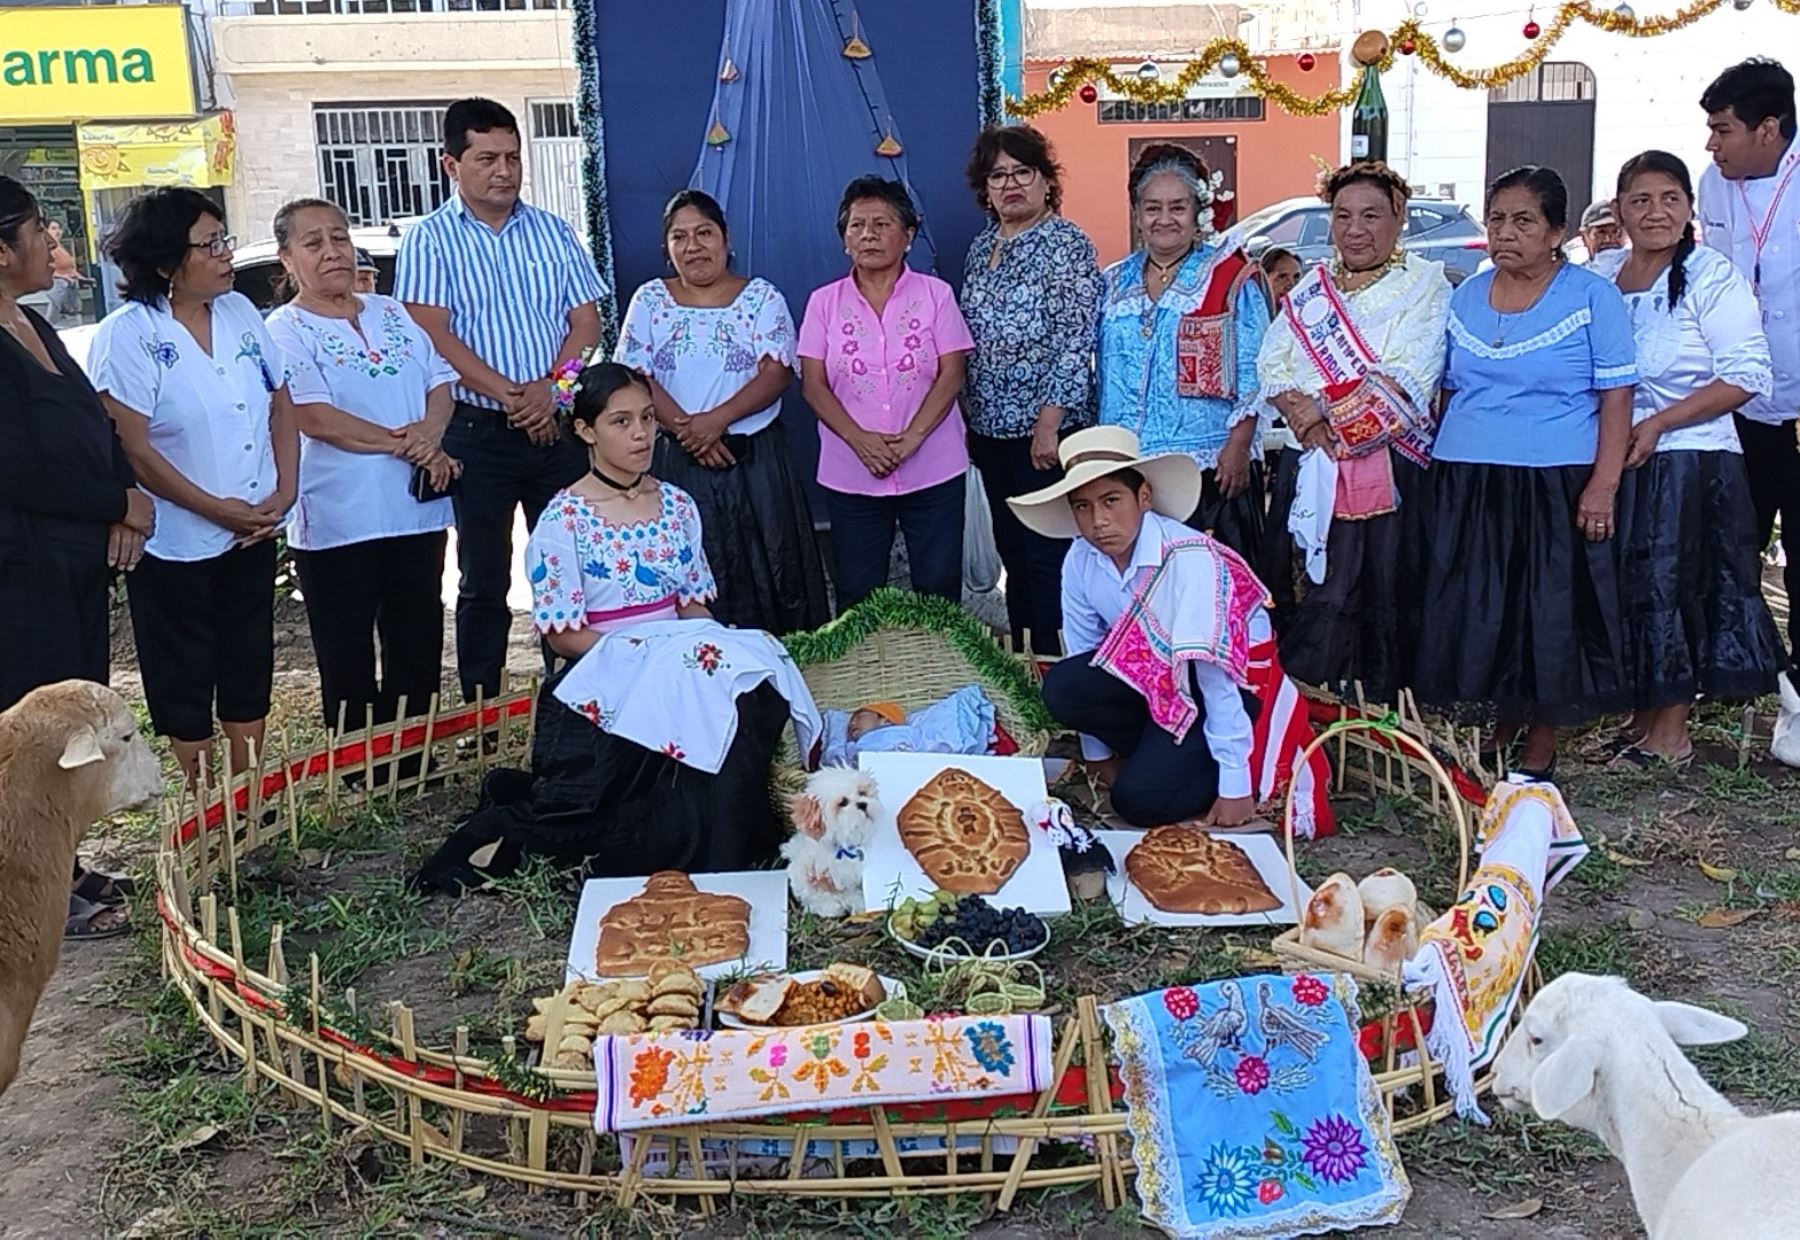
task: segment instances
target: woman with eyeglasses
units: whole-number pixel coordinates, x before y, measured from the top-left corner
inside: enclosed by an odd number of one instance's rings
[[[1060,654],[1060,577],[1069,542],[1042,536],[1021,525],[1005,501],[1054,484],[1061,476],[1057,454],[1060,437],[1093,422],[1092,379],[1093,336],[1104,285],[1093,245],[1079,227],[1060,215],[1061,171],[1047,137],[1028,125],[994,125],[979,133],[967,167],[968,181],[990,222],[968,249],[962,297],[963,312],[977,346],[969,357],[963,398],[972,461],[981,474],[992,512],[995,542],[1006,571],[1009,622],[1014,641],[1021,644],[1028,631],[1035,651]]]
[[[276,537],[296,496],[299,440],[281,359],[254,304],[233,289],[232,246],[220,208],[197,190],[170,187],[150,190],[127,206],[105,247],[122,274],[123,305],[104,319],[91,346],[88,372],[114,422],[139,485],[154,497],[155,530],[127,587],[139,664],[153,725],[169,741],[183,770],[194,779],[213,740],[215,711],[229,744],[229,771],[247,770],[253,751],[261,751],[271,691]]]

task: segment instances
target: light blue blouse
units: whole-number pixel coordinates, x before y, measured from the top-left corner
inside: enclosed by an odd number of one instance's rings
[[[1435,461],[1542,467],[1593,464],[1597,453],[1600,394],[1609,389],[1633,387],[1637,379],[1635,342],[1629,310],[1613,282],[1579,266],[1563,264],[1535,306],[1519,314],[1497,314],[1488,302],[1495,273],[1491,270],[1469,278],[1452,294],[1448,333],[1448,360],[1442,387],[1451,394],[1434,450]]]
[[[1106,292],[1100,316],[1098,356],[1099,423],[1133,429],[1145,453],[1182,452],[1192,456],[1204,470],[1213,468],[1233,426],[1262,409],[1256,360],[1271,317],[1267,298],[1255,280],[1244,283],[1235,300],[1235,400],[1178,396],[1176,377],[1177,335],[1181,318],[1200,309],[1217,260],[1229,253],[1219,246],[1207,246],[1189,256],[1159,300],[1151,303],[1144,287],[1145,254],[1137,251],[1105,271]],[[1252,457],[1262,459],[1259,435],[1253,439]]]

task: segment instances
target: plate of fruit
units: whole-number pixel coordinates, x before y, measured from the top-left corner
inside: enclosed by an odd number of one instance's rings
[[[996,909],[982,895],[958,895],[941,889],[928,898],[907,898],[895,906],[888,920],[888,931],[904,951],[920,959],[939,962],[976,956],[999,960],[1020,960],[1034,957],[1049,944],[1050,929],[1043,919],[1022,908]]]

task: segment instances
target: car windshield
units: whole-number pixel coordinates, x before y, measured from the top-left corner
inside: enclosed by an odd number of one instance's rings
[[[1252,237],[1265,232],[1282,214],[1285,208],[1282,204],[1274,204],[1253,212],[1242,220],[1240,226],[1245,237]]]

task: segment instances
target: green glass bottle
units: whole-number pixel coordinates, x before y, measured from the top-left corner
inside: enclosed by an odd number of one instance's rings
[[[1378,69],[1372,66],[1365,70],[1360,90],[1354,106],[1351,135],[1351,152],[1353,160],[1386,161],[1388,142],[1388,108],[1380,85]]]

